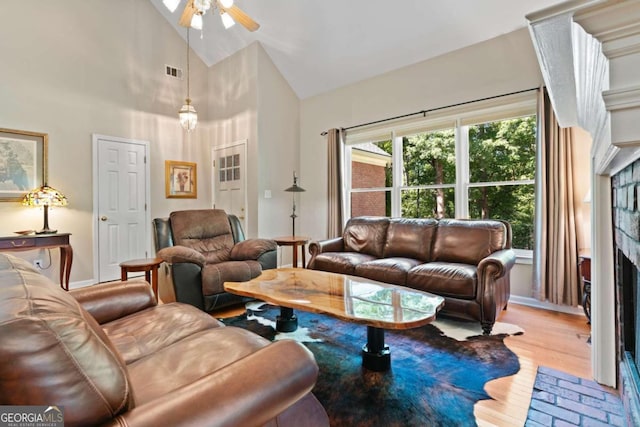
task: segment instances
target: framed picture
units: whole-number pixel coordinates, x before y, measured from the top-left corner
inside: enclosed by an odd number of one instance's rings
[[[27,192],[45,184],[47,180],[47,154],[48,134],[0,128],[0,201],[12,201],[19,202]]]
[[[167,160],[165,163],[165,180],[166,198],[197,198],[197,167],[196,163],[173,161]]]

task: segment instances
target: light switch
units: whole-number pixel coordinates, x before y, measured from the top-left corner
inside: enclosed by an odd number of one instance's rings
[[[272,197],[271,190],[265,190],[264,194],[264,198],[266,199],[270,199]]]

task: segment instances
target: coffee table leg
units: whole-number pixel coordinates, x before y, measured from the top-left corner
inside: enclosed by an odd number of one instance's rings
[[[367,344],[362,347],[362,365],[366,368],[373,371],[385,371],[390,369],[391,363],[389,347],[384,342],[384,329],[368,326],[367,329],[367,336],[368,340]]]
[[[280,311],[280,315],[276,319],[276,330],[280,332],[292,332],[297,329],[298,325],[297,317],[294,312],[293,309],[285,307],[281,307]]]

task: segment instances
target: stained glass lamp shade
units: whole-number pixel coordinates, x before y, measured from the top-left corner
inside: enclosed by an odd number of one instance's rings
[[[36,234],[53,234],[57,232],[57,230],[50,230],[48,222],[48,210],[50,206],[62,207],[68,204],[66,197],[59,191],[46,185],[44,185],[27,193],[24,197],[22,203],[24,206],[37,207],[43,207],[44,211],[44,225],[42,230],[36,232]]]

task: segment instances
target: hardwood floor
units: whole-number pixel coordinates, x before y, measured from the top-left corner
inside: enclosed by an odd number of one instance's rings
[[[495,380],[487,384],[486,391],[495,400],[486,400],[478,402],[474,409],[477,424],[482,427],[487,426],[523,426],[526,419],[538,366],[545,366],[560,370],[579,377],[592,379],[591,362],[591,347],[587,341],[590,335],[590,329],[585,316],[560,313],[510,303],[508,309],[500,316],[499,321],[516,324],[525,330],[524,335],[507,337],[504,342],[519,358],[522,369],[515,375]]]
[[[481,427],[494,426],[504,427],[523,426],[526,419],[538,366],[545,366],[563,371],[576,376],[591,379],[591,349],[588,340],[590,333],[590,328],[584,316],[561,313],[510,303],[508,309],[501,314],[499,321],[518,325],[526,331],[523,335],[507,337],[504,343],[518,356],[521,366],[520,371],[515,375],[495,380],[487,384],[486,390],[493,399],[478,402],[474,409],[477,424]],[[215,317],[226,317],[240,314],[245,310],[239,307],[215,313]]]

